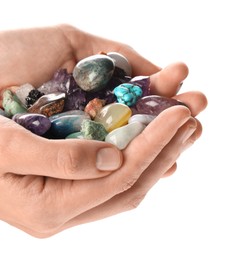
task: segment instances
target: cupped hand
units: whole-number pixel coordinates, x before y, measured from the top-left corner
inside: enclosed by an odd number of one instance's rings
[[[164,111],[137,137],[121,152],[108,143],[95,141],[81,140],[49,140],[36,136],[10,120],[0,116],[0,126],[1,130],[0,145],[0,219],[36,237],[47,237],[73,226],[107,217],[136,207],[155,183],[163,176],[173,173],[176,168],[176,160],[182,152],[200,137],[202,128],[200,123],[195,117],[206,107],[207,101],[204,95],[199,92],[189,92],[181,94],[177,94],[180,84],[186,77],[188,73],[187,65],[180,63],[172,64],[162,69],[143,58],[129,46],[92,35],[67,25],[52,27],[21,30],[4,32],[0,33],[0,52],[2,59],[0,63],[0,85],[2,89],[27,82],[37,86],[50,79],[57,69],[63,67],[71,71],[79,59],[100,52],[116,51],[125,55],[132,64],[133,75],[151,75],[152,93],[177,98],[187,104],[189,109],[183,106],[172,107]]]

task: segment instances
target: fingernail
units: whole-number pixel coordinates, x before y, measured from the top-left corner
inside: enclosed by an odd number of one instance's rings
[[[121,152],[115,148],[103,148],[99,150],[97,154],[97,158],[96,165],[97,169],[104,171],[109,171],[116,170],[121,166],[122,160]]]

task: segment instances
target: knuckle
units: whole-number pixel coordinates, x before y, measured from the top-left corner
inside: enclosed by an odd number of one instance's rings
[[[143,200],[145,198],[146,194],[147,193],[135,193],[129,200],[126,206],[127,211],[128,210],[132,210],[137,208]]]
[[[64,176],[68,176],[69,177],[74,175],[77,173],[79,164],[79,154],[78,152],[76,153],[74,148],[73,148],[68,149],[66,153],[64,149],[59,149],[58,152],[57,156],[56,165],[59,170]]]
[[[129,177],[128,179],[124,180],[121,186],[121,191],[119,192],[124,192],[131,188],[137,180],[137,177],[133,176],[134,177]]]

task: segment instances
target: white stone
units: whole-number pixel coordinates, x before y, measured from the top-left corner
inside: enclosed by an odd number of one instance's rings
[[[105,141],[112,144],[116,146],[121,150],[125,148],[130,142],[144,130],[146,126],[140,122],[136,121],[116,129],[112,131],[106,136]]]
[[[17,97],[20,101],[22,105],[26,106],[26,100],[25,100],[31,90],[35,89],[31,84],[27,83],[22,85],[16,90],[16,95]]]
[[[131,117],[130,118],[128,122],[129,124],[135,122],[140,122],[145,125],[147,125],[156,118],[156,116],[145,114],[136,114]]]
[[[108,52],[107,55],[108,56],[114,60],[115,64],[115,66],[119,68],[124,70],[127,75],[128,76],[132,76],[132,71],[131,66],[128,61],[126,57],[119,53],[115,52]]]

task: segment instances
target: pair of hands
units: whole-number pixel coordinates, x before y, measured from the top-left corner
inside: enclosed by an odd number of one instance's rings
[[[176,169],[176,161],[180,154],[191,145],[200,137],[202,130],[200,122],[195,118],[207,105],[206,97],[201,92],[188,92],[181,94],[177,94],[181,83],[188,75],[188,67],[182,63],[172,64],[163,69],[153,64],[138,54],[130,46],[86,33],[68,25],[60,26],[22,30],[0,32],[0,90],[28,82],[36,86],[40,85],[50,79],[55,71],[59,68],[66,68],[71,72],[78,60],[102,51],[106,52],[116,51],[127,57],[133,68],[133,76],[140,75],[150,75],[152,93],[176,98],[187,104],[190,109],[183,106],[172,107],[162,112],[153,122],[148,125],[142,133],[131,142],[125,150],[120,151],[110,144],[105,142],[82,140],[50,140],[42,138],[33,134],[11,120],[0,116],[0,219],[36,237],[48,237],[68,228],[84,223],[101,219],[137,207],[151,187],[162,177],[172,174]]]

